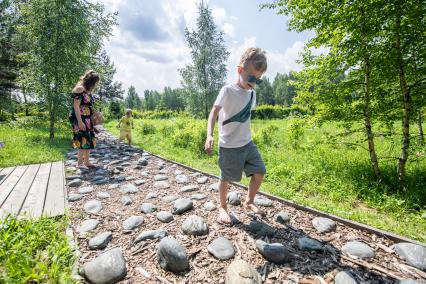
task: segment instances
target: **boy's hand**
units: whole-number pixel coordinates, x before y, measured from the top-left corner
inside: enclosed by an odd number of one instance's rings
[[[212,152],[212,150],[214,142],[214,138],[212,136],[208,136],[205,143],[205,150],[209,156]]]

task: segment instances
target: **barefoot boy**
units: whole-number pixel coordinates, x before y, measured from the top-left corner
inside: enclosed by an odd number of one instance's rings
[[[228,213],[226,201],[228,183],[232,181],[239,182],[242,177],[243,170],[247,177],[251,177],[248,194],[243,204],[245,208],[256,213],[262,213],[254,204],[254,198],[260,186],[266,171],[264,163],[256,146],[252,141],[250,127],[250,122],[251,110],[255,109],[256,101],[256,95],[253,89],[255,85],[262,82],[261,77],[267,68],[267,63],[265,52],[259,48],[250,48],[245,51],[241,57],[239,66],[237,67],[238,79],[236,83],[227,85],[222,88],[209,115],[207,130],[207,138],[205,144],[205,151],[210,154],[214,143],[213,132],[216,119],[218,118],[219,130],[219,165],[221,172],[219,185],[220,203],[218,221],[224,224],[231,224],[231,219]]]
[[[131,109],[127,109],[125,115],[120,120],[118,126],[117,124],[117,128],[120,128],[120,135],[119,139],[117,143],[117,149],[119,149],[119,145],[121,141],[127,138],[129,146],[130,144],[131,146],[131,139],[132,141],[131,135],[131,131],[134,127],[133,122],[132,111]]]

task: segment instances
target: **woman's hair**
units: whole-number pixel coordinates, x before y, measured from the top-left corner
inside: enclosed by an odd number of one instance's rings
[[[99,82],[100,78],[98,73],[97,73],[93,70],[87,70],[80,78],[73,91],[73,92],[80,93],[85,90],[86,91],[91,92],[94,88],[97,82]]]

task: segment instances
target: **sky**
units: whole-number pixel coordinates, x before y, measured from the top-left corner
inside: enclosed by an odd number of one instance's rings
[[[101,0],[110,12],[118,11],[118,21],[119,25],[114,27],[113,34],[105,43],[105,48],[114,63],[117,70],[115,80],[123,82],[123,87],[127,90],[131,85],[135,86],[137,92],[141,97],[145,89],[162,91],[166,85],[175,88],[181,87],[181,78],[178,70],[191,62],[190,51],[186,44],[184,33],[186,27],[192,31],[195,27],[197,12],[197,4],[201,0]],[[275,10],[259,10],[259,5],[268,0],[203,0],[210,8],[217,27],[224,32],[225,43],[230,55],[227,61],[227,83],[233,82],[237,79],[236,70],[242,52],[249,47],[259,47],[265,50],[268,58],[268,71],[264,74],[272,80],[277,72],[282,73],[300,70],[301,65],[296,62],[306,41],[313,36],[312,32],[296,33],[287,29],[288,18],[282,15],[277,15]]]

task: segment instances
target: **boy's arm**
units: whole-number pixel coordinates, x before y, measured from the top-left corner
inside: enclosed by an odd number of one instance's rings
[[[205,151],[209,154],[211,154],[214,142],[214,139],[213,134],[214,130],[215,122],[221,109],[221,107],[217,105],[214,105],[209,115],[207,129],[207,136],[205,144]]]
[[[120,128],[121,127],[122,117],[119,121],[119,122],[117,126],[117,128]]]
[[[131,124],[133,130],[134,128],[134,121],[132,117]]]

